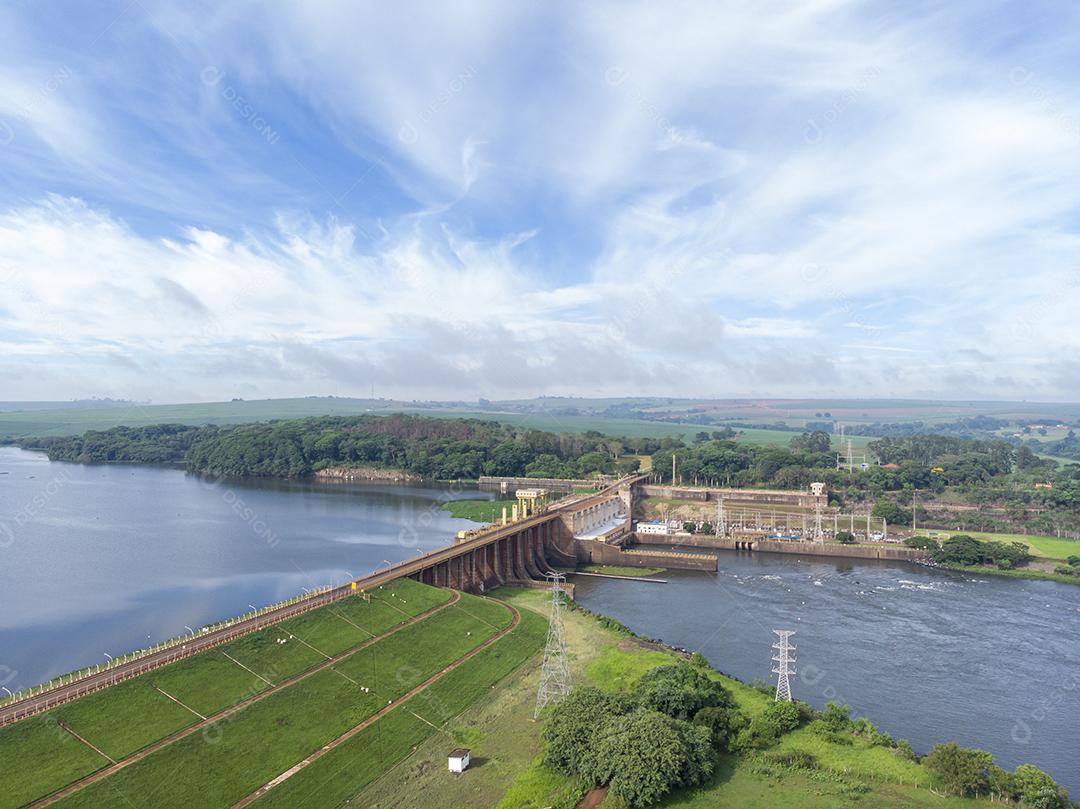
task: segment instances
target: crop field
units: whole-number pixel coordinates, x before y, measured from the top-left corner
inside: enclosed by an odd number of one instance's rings
[[[509,625],[513,615],[500,604],[463,594],[461,602],[373,643],[339,662],[252,704],[219,725],[184,738],[55,804],[59,807],[98,807],[126,795],[139,802],[151,799],[154,807],[227,807],[369,717],[496,634],[497,628]]]

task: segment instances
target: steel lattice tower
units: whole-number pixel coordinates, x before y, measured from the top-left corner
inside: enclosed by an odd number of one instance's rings
[[[778,677],[776,691],[776,701],[792,701],[789,678],[796,670],[791,666],[797,659],[790,654],[797,648],[789,643],[789,637],[795,633],[791,630],[772,630],[778,637],[778,642],[771,647],[778,651],[771,659],[778,664],[772,668],[772,672],[777,673]]]
[[[570,675],[566,653],[562,614],[565,574],[549,572],[545,576],[551,584],[552,598],[548,632],[534,714],[534,718],[538,718],[542,709],[549,704],[557,703],[570,692],[571,684]]]

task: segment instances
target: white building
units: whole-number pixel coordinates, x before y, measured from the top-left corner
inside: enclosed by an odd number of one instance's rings
[[[459,774],[468,768],[470,761],[470,750],[466,748],[456,748],[449,753],[448,760],[448,767],[450,772]]]
[[[652,521],[648,522],[638,522],[635,528],[636,532],[641,534],[664,535],[669,535],[670,531],[668,524],[662,521]]]

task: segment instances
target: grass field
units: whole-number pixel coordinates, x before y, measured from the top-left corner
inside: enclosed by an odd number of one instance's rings
[[[538,672],[535,661],[517,671],[487,698],[476,702],[447,725],[448,736],[434,735],[421,742],[415,752],[346,801],[346,790],[306,803],[300,790],[295,793],[296,806],[309,809],[319,806],[362,806],[366,809],[458,809],[464,806],[495,806],[499,809],[572,809],[584,793],[579,785],[542,765],[542,724],[531,721]],[[851,746],[833,744],[805,729],[790,735],[779,749],[811,749],[825,767],[854,768],[848,776],[821,771],[812,773],[771,768],[761,759],[721,757],[713,780],[699,788],[677,792],[660,805],[673,809],[771,809],[781,806],[820,809],[849,806],[943,809],[995,806],[989,802],[942,798],[914,784],[924,777],[909,770],[912,766],[880,748],[870,749],[857,739]],[[653,648],[601,626],[595,619],[578,612],[566,614],[566,637],[574,682],[613,690],[629,688],[648,668],[673,661],[674,653]],[[448,778],[445,772],[446,749],[458,743],[471,747],[474,766],[461,778]],[[745,711],[755,714],[771,701],[760,692],[717,674]],[[545,615],[546,598],[538,591],[501,589],[498,594],[520,609]],[[903,784],[875,781],[860,775],[876,765],[889,777],[914,779]],[[286,800],[272,806],[292,806]]]
[[[666,572],[666,568],[650,567],[635,567],[612,565],[585,565],[580,568],[584,572],[618,576],[641,577],[651,577]]]
[[[260,809],[271,807],[296,808],[337,806],[347,801],[389,770],[390,774],[382,780],[394,796],[401,797],[401,788],[395,784],[396,765],[425,740],[431,739],[434,746],[442,752],[439,773],[444,776],[446,747],[474,741],[475,734],[438,730],[431,725],[441,725],[470,705],[491,694],[492,686],[541,650],[546,633],[546,623],[538,614],[524,613],[517,628],[428,688],[409,703],[406,710],[395,710],[254,803]],[[440,794],[455,790],[460,782],[448,783],[444,777],[438,787]],[[414,796],[419,801],[439,799],[433,793],[419,793]],[[371,806],[391,805],[392,797],[386,803],[362,801],[351,805]],[[474,755],[472,772],[478,772],[486,763]],[[455,806],[484,805],[461,800]]]
[[[81,408],[0,412],[0,435],[16,438],[79,435],[89,430],[103,430],[118,426],[145,426],[165,423],[195,425],[213,424],[232,425],[262,421],[328,415],[387,415],[395,413],[408,413],[436,418],[474,418],[499,422],[520,427],[556,432],[581,433],[595,430],[611,436],[660,438],[682,436],[689,441],[699,431],[710,432],[717,428],[706,425],[587,415],[556,415],[549,413],[494,412],[463,409],[417,407],[414,403],[379,400],[313,397],[309,398],[161,405],[133,405],[129,407]],[[760,445],[785,446],[796,433],[755,428],[743,428],[738,440]],[[860,451],[870,439],[854,436],[853,443]],[[768,413],[768,419],[782,418],[775,413]],[[797,418],[789,422],[794,426],[801,421]]]
[[[954,533],[963,533],[980,539],[1004,542],[1021,542],[1030,546],[1032,555],[1052,559],[1064,559],[1071,555],[1080,555],[1080,540],[1072,540],[1054,537],[1030,535],[976,532],[972,531],[954,532],[939,532],[939,540],[946,538]]]
[[[64,728],[61,723],[114,759],[120,759],[200,720],[196,713],[208,717],[270,687],[267,682],[226,657],[226,652],[275,683],[327,659],[322,655],[295,640],[300,637],[320,643],[332,656],[391,629],[450,598],[449,592],[404,579],[376,589],[370,602],[356,596],[310,612],[257,633],[88,696],[45,714],[0,730],[0,809],[9,809],[49,793],[109,763]],[[484,638],[507,619],[507,610],[485,601],[459,610],[476,638]],[[290,643],[278,644],[274,640],[291,635]]]
[[[29,719],[5,729],[0,735],[0,809],[15,809],[36,798],[49,793],[108,764],[107,760],[87,747],[58,725],[52,716],[43,716]]]
[[[513,615],[504,606],[492,601],[462,594],[461,601],[366,647],[335,664],[248,706],[210,732],[192,734],[55,804],[59,807],[97,807],[128,798],[135,804],[150,802],[156,807],[227,807],[415,687],[509,625]]]
[[[480,523],[492,523],[501,519],[503,507],[509,518],[512,514],[512,508],[517,504],[516,500],[452,500],[442,504],[442,509],[450,511],[455,518],[467,519]]]

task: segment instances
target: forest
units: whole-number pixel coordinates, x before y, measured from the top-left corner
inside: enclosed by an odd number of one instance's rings
[[[477,419],[444,419],[405,415],[375,416],[366,415],[296,419],[230,426],[163,425],[87,432],[83,436],[20,440],[20,446],[46,450],[51,459],[89,463],[114,462],[173,464],[199,474],[242,477],[303,477],[329,467],[366,466],[404,470],[432,480],[474,479],[482,475],[583,478],[598,474],[617,475],[638,471],[643,456],[650,456],[653,481],[670,483],[673,455],[679,483],[805,489],[813,480],[827,483],[832,504],[846,509],[857,503],[873,503],[873,514],[895,525],[911,522],[913,508],[919,508],[919,524],[939,519],[956,528],[955,515],[926,510],[933,502],[969,504],[961,519],[968,530],[1000,530],[1014,524],[1049,532],[1080,529],[1080,466],[1039,458],[1028,447],[997,439],[968,439],[938,434],[880,438],[870,442],[869,451],[878,463],[839,469],[829,433],[816,431],[794,435],[787,447],[761,446],[733,441],[729,429],[698,433],[691,438],[611,437],[598,432],[554,433]]]

